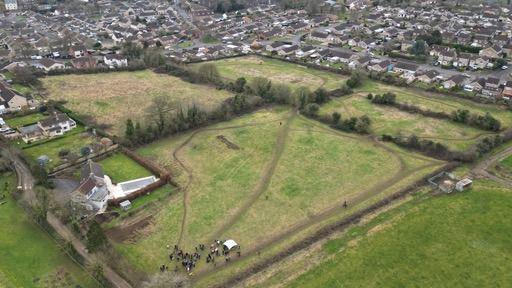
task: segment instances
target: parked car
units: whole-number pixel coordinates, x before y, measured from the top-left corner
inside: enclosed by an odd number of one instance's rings
[[[505,65],[500,68],[503,70],[507,70],[508,68],[509,67]]]

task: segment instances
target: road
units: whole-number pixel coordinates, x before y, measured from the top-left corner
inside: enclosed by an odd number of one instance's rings
[[[32,206],[38,202],[34,191],[35,183],[36,182],[30,171],[24,162],[19,157],[16,153],[7,148],[1,147],[1,154],[12,161],[18,180],[18,186],[21,186],[23,190],[23,199],[32,205]],[[101,263],[94,254],[89,254],[84,244],[71,232],[69,228],[65,225],[52,213],[48,211],[47,216],[47,221],[50,225],[59,235],[61,237],[72,244],[74,248],[85,260],[86,264],[90,264]],[[105,278],[116,288],[131,288],[132,286],[117,273],[104,263],[102,263]]]

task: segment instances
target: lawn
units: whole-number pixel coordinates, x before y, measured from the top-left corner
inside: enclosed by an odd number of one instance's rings
[[[32,87],[23,85],[21,84],[12,84],[11,86],[13,90],[14,90],[24,95],[32,94],[34,91],[34,89]]]
[[[431,161],[421,157],[409,157],[407,153],[374,142],[367,138],[338,132],[299,116],[290,119],[291,111],[282,107],[261,110],[228,122],[217,124],[201,131],[168,138],[140,148],[137,152],[172,171],[181,186],[186,187],[186,201],[181,197],[173,198],[165,208],[155,216],[150,231],[137,241],[119,244],[118,249],[138,267],[149,272],[154,271],[160,262],[166,261],[165,249],[167,245],[176,243],[182,235],[180,246],[190,250],[199,243],[206,243],[212,239],[236,239],[244,249],[251,249],[295,226],[308,225],[309,221],[326,211],[336,212],[346,200],[354,204],[362,202],[385,190],[388,181],[397,181],[408,176],[411,171],[419,171]],[[176,154],[185,166],[184,170],[172,157],[173,151],[186,141],[186,145]],[[185,202],[187,209],[184,232],[180,228]],[[220,136],[235,145],[237,150],[220,140]],[[291,125],[286,129],[288,118]]]
[[[245,77],[249,80],[255,77],[264,77],[269,79],[275,83],[286,84],[294,88],[304,86],[313,90],[322,87],[328,90],[336,89],[341,87],[346,77],[341,75],[309,68],[299,65],[275,59],[264,58],[255,56],[247,56],[221,60],[211,62],[216,65],[222,77],[232,81],[240,77]],[[192,64],[196,67],[202,64]]]
[[[21,208],[17,206],[14,200],[9,193],[15,186],[15,176],[11,174],[2,174],[0,178],[0,194],[6,195],[5,199],[0,201],[5,203],[0,206],[0,257],[0,287],[98,287],[98,283],[93,279],[83,270],[73,262],[68,257],[56,244],[52,238],[29,219]]]
[[[135,121],[143,122],[148,120],[148,108],[152,104],[152,100],[158,96],[168,97],[174,103],[174,107],[181,106],[185,108],[189,105],[195,104],[204,109],[212,109],[216,107],[226,99],[233,95],[224,90],[218,90],[210,86],[191,84],[171,75],[157,74],[149,70],[132,72],[118,72],[83,75],[67,75],[46,77],[42,79],[43,86],[49,99],[63,101],[67,101],[66,107],[81,115],[89,121],[105,127],[107,131],[119,136],[124,136],[125,121],[130,118]]]
[[[363,87],[356,89],[356,92],[361,92],[377,94],[381,94],[387,92],[394,92],[397,96],[397,102],[412,104],[426,109],[430,109],[433,111],[441,111],[449,113],[458,109],[466,109],[472,112],[483,114],[488,112],[501,121],[504,128],[512,127],[512,113],[506,108],[491,104],[481,104],[470,100],[424,91],[417,89],[411,89],[392,86],[372,81],[367,81]]]
[[[100,161],[99,162],[103,169],[106,175],[110,177],[114,183],[118,183],[130,180],[133,180],[145,177],[151,176],[153,174],[135,161],[124,154],[119,152],[107,158]]]
[[[373,104],[367,99],[365,93],[357,93],[347,97],[335,99],[321,106],[320,115],[330,115],[334,112],[340,113],[343,119],[367,115],[372,120],[371,129],[371,133],[379,136],[384,134],[395,135],[402,135],[406,136],[414,134],[419,137],[442,143],[455,150],[466,150],[473,144],[477,142],[480,136],[489,133],[472,127],[451,121],[431,118],[416,114],[401,111],[395,108],[387,106]]]
[[[379,216],[364,226],[351,229],[342,237],[331,241],[326,244],[322,253],[325,260],[290,283],[287,287],[476,287],[507,287],[512,281],[512,261],[512,239],[509,234],[512,228],[512,191],[492,182],[482,180],[477,182],[471,191],[438,197],[422,196],[398,208]],[[283,271],[280,276],[273,277],[271,283],[266,283],[261,287],[282,286],[283,280],[297,271]]]
[[[21,116],[9,119],[5,119],[6,124],[10,126],[10,127],[14,129],[25,126],[37,123],[39,121],[47,117],[49,117],[48,116],[41,113],[34,113],[29,115]]]
[[[60,150],[66,149],[80,157],[80,149],[96,141],[88,132],[85,132],[84,126],[78,126],[74,129],[60,137],[46,140],[42,140],[29,145],[23,143],[22,141],[18,142],[18,146],[22,147],[25,154],[35,161],[40,156],[45,155],[49,157],[50,161],[46,168],[51,170],[57,166],[64,163],[62,159],[58,156]]]

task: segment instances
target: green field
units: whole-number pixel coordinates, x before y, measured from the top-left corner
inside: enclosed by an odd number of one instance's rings
[[[41,113],[34,113],[29,115],[21,116],[9,119],[4,119],[6,123],[10,127],[14,129],[32,124],[34,124],[43,119],[47,117]]]
[[[14,200],[10,195],[10,191],[15,187],[15,176],[11,174],[1,174],[0,179],[0,195],[6,195],[5,199],[0,201],[5,203],[0,206],[0,287],[35,287],[98,287],[98,283],[87,274],[73,262],[68,257],[49,236],[28,218],[23,210],[17,206]]]
[[[340,113],[344,119],[351,117],[358,117],[366,114],[372,121],[370,128],[372,134],[380,136],[384,134],[393,135],[402,135],[407,136],[414,134],[419,137],[442,143],[455,150],[466,150],[473,144],[477,142],[481,135],[489,135],[489,132],[484,131],[461,124],[446,120],[436,119],[406,112],[388,106],[372,104],[370,100],[366,99],[366,93],[357,93],[349,96],[335,99],[321,106],[320,115],[329,116],[334,112]]]
[[[506,167],[507,168],[512,170],[512,156],[510,156],[506,158],[501,161],[500,160],[500,164]]]
[[[509,234],[512,228],[512,191],[495,183],[481,180],[476,182],[473,189],[466,192],[436,197],[426,196],[419,196],[408,203],[379,216],[366,225],[352,228],[342,237],[330,241],[325,244],[319,256],[321,263],[294,280],[294,273],[303,273],[304,266],[295,265],[291,270],[283,269],[259,287],[283,286],[284,282],[290,282],[287,287],[408,287],[412,286],[419,287],[507,287],[512,281],[512,261],[512,239]]]
[[[107,175],[111,178],[113,182],[118,183],[130,180],[134,180],[139,178],[151,176],[153,174],[135,161],[124,154],[118,152],[111,156],[98,162],[102,167],[106,175]]]
[[[323,71],[308,68],[303,66],[274,59],[265,58],[254,56],[247,56],[215,61],[213,62],[217,67],[221,76],[226,79],[233,81],[240,77],[244,77],[248,80],[255,77],[264,77],[275,83],[286,84],[295,88],[304,86],[312,90],[322,87],[328,90],[336,89],[341,87],[347,77],[340,75]],[[202,64],[192,64],[196,67]]]
[[[206,110],[215,108],[226,99],[232,96],[228,91],[218,90],[209,86],[192,84],[175,77],[163,74],[158,74],[148,70],[143,71],[106,73],[82,75],[67,75],[46,77],[42,79],[42,84],[49,99],[68,102],[64,105],[89,121],[105,127],[107,131],[119,136],[124,136],[125,123],[128,118],[141,122],[147,121],[149,113],[148,109],[151,105],[153,99],[159,96],[165,96],[172,101],[174,108],[179,106],[186,107],[195,104]]]
[[[57,155],[63,149],[69,149],[69,151],[79,156],[80,156],[80,149],[94,142],[96,140],[89,133],[85,132],[85,128],[82,126],[77,126],[76,128],[57,138],[46,140],[41,140],[41,144],[37,145],[38,141],[28,146],[21,141],[17,144],[21,147],[25,147],[22,151],[35,162],[39,156],[46,155],[51,159],[47,166],[48,169],[52,169],[65,162]]]
[[[199,243],[206,243],[214,239],[236,239],[246,250],[255,249],[264,242],[279,238],[281,234],[294,227],[306,227],[338,212],[345,200],[354,204],[363,202],[375,196],[392,185],[416,172],[421,176],[425,168],[442,164],[373,141],[368,138],[337,132],[315,122],[295,115],[284,107],[267,109],[201,130],[162,140],[141,148],[137,152],[172,171],[175,178],[185,190],[181,197],[174,197],[162,211],[155,215],[148,233],[136,241],[116,244],[119,251],[141,269],[151,273],[166,258],[165,247],[170,244],[178,243],[186,249],[191,249]],[[237,150],[220,140],[219,135],[237,147]],[[183,232],[181,228],[185,208],[186,213]],[[174,150],[180,162],[173,159]]]
[[[450,113],[458,109],[466,109],[472,112],[483,114],[488,112],[502,122],[502,126],[507,128],[512,126],[512,113],[506,108],[491,104],[482,104],[474,102],[468,99],[463,99],[451,96],[445,96],[437,93],[433,93],[416,89],[411,89],[392,86],[368,80],[364,85],[356,90],[356,92],[360,92],[377,94],[381,94],[387,92],[391,92],[395,93],[397,102],[411,104],[434,111],[440,111]]]

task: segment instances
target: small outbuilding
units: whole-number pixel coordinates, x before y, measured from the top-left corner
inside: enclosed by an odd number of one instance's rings
[[[238,247],[238,245],[234,240],[230,239],[228,240],[226,240],[223,244],[223,249],[229,251],[233,249],[234,248]]]
[[[469,189],[472,185],[472,180],[468,178],[464,178],[456,183],[455,189],[460,192],[465,191],[463,190]]]
[[[126,200],[124,201],[119,204],[121,209],[123,209],[125,211],[129,210],[131,207],[131,202],[128,200]]]

